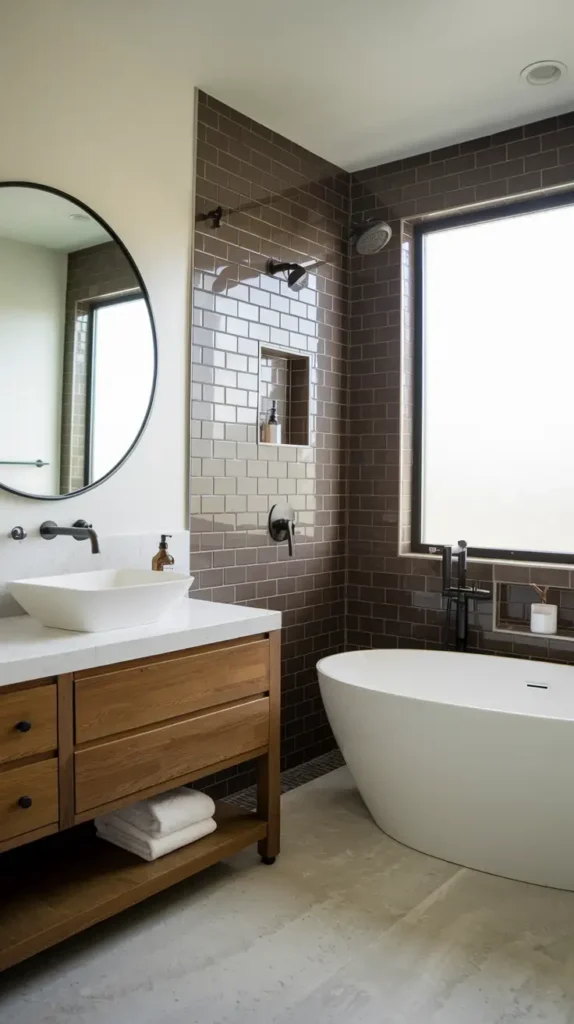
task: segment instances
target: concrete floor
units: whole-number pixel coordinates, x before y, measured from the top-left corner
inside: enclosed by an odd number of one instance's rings
[[[280,1024],[503,1024],[517,1021],[574,1024],[574,895],[485,875],[441,862],[403,847],[383,835],[371,821],[347,773],[343,767],[284,796],[284,850],[274,867],[263,867],[251,850],[5,974],[0,983],[0,1019],[3,1024]]]

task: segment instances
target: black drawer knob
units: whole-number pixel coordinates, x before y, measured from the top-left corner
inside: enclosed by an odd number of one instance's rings
[[[28,721],[24,720],[16,723],[16,729],[23,733],[30,731],[32,724]]]
[[[30,808],[32,805],[32,798],[26,795],[22,795],[18,800],[18,804],[21,808],[26,809]]]

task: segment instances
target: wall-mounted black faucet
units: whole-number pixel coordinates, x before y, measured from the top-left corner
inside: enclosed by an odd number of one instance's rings
[[[89,539],[91,543],[91,550],[94,555],[100,552],[98,536],[95,530],[85,520],[79,519],[74,523],[72,527],[60,527],[53,521],[46,521],[40,525],[40,534],[44,539],[51,540],[58,536],[70,536],[79,541]]]
[[[460,540],[456,546],[443,546],[442,551],[442,593],[447,599],[446,622],[444,640],[445,649],[450,648],[450,638],[452,611],[454,605],[456,626],[455,633],[455,648],[458,652],[467,650],[468,632],[468,601],[489,600],[493,597],[491,591],[472,586],[468,586],[466,581],[468,557],[468,547],[466,541]],[[457,570],[456,581],[453,585],[452,572],[452,561],[453,555],[457,560]]]

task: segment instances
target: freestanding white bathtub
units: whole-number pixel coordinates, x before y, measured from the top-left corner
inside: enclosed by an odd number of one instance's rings
[[[379,650],[334,655],[319,662],[318,671],[322,695],[333,731],[359,790],[377,825],[388,835],[410,847],[442,859],[498,875],[564,889],[574,889],[574,668],[550,663],[468,654],[398,650]]]

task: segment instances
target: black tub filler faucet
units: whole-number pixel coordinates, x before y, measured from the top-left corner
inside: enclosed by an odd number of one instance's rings
[[[451,545],[442,547],[442,593],[447,599],[446,619],[444,637],[444,646],[446,650],[451,647],[450,638],[453,607],[455,611],[455,648],[458,652],[467,650],[468,632],[468,609],[469,601],[483,601],[492,599],[491,591],[467,584],[467,573],[468,547],[466,541],[460,540],[456,546]],[[456,576],[453,581],[453,556],[456,560],[457,564]]]

